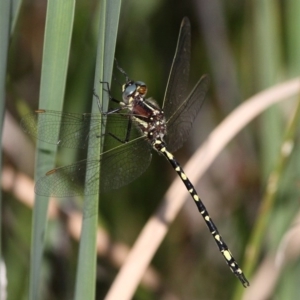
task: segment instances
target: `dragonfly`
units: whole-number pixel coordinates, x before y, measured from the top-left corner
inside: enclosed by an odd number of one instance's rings
[[[89,195],[103,192],[113,189],[117,189],[129,183],[138,177],[146,170],[150,163],[153,150],[166,158],[182,181],[197,207],[221,253],[230,269],[245,287],[249,286],[249,283],[218,230],[196,190],[173,154],[186,140],[196,117],[206,96],[209,84],[209,79],[207,75],[202,76],[188,95],[187,88],[189,74],[191,49],[191,28],[189,19],[185,17],[181,24],[177,45],[164,97],[162,108],[151,98],[146,98],[147,92],[147,86],[144,82],[131,80],[125,71],[117,65],[118,70],[126,77],[125,83],[122,87],[122,100],[118,100],[112,97],[108,86],[109,99],[118,104],[118,108],[104,113],[101,108],[98,98],[99,114],[78,114],[39,109],[23,118],[21,124],[25,132],[43,141],[64,147],[85,149],[96,148],[103,144],[103,151],[93,159],[86,159],[67,166],[59,167],[51,170],[38,180],[35,186],[35,192],[40,195],[59,197],[68,197],[82,194]],[[107,125],[103,143],[103,135],[99,133],[99,121]],[[102,175],[100,179],[99,170],[100,166]]]

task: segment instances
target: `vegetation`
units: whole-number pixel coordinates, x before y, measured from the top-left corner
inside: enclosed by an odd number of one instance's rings
[[[299,2],[295,1],[170,1],[124,1],[120,7],[120,1],[47,1],[10,1],[15,5],[0,4],[0,37],[3,42],[0,49],[0,103],[7,105],[3,133],[1,238],[2,253],[7,275],[7,299],[42,299],[84,299],[103,299],[109,293],[121,292],[122,297],[133,294],[135,299],[270,299],[276,295],[279,299],[296,299],[298,294],[299,262],[299,177],[300,173],[298,136],[300,72]],[[67,165],[83,158],[85,153],[38,143],[35,160],[34,141],[16,125],[25,114],[37,108],[61,110],[78,113],[98,111],[93,91],[102,98],[103,87],[99,81],[110,81],[114,97],[121,99],[120,84],[124,83],[124,76],[114,68],[112,77],[113,56],[132,79],[145,81],[149,88],[148,94],[161,103],[175,49],[180,23],[184,16],[188,16],[192,25],[192,51],[190,87],[206,72],[211,78],[211,88],[186,145],[175,154],[193,183],[224,238],[250,282],[250,287],[245,290],[227,267],[193,202],[167,162],[155,153],[149,168],[141,177],[126,187],[101,195],[100,199],[85,199],[84,204],[96,208],[92,217],[84,215],[81,240],[82,199],[49,201],[44,197],[37,197],[34,205],[33,174],[37,178],[56,165]],[[126,281],[116,276],[130,250],[127,269],[123,270]]]

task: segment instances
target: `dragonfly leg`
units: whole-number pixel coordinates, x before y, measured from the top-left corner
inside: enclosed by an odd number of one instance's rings
[[[125,139],[122,139],[118,137],[114,134],[110,132],[108,132],[109,135],[118,141],[123,144],[127,143],[129,141],[132,125],[132,121],[130,118],[128,121],[126,133]]]

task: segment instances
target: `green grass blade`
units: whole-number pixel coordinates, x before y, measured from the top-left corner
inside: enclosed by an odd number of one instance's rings
[[[279,78],[278,74],[282,61],[282,55],[280,30],[279,15],[280,8],[278,3],[273,1],[258,1],[253,5],[254,9],[254,39],[253,41],[255,57],[254,55],[254,61],[257,83],[260,89],[266,88],[278,82]],[[262,171],[265,179],[267,177],[277,156],[277,150],[280,144],[283,131],[282,133],[281,114],[278,107],[272,107],[261,116],[261,138],[262,148],[261,161]],[[272,128],[272,133],[270,136],[270,128]]]
[[[84,204],[84,214],[81,237],[76,282],[76,288],[75,299],[95,299],[96,267],[96,245],[98,217],[98,211],[99,195],[85,197]],[[102,1],[100,6],[98,42],[97,56],[95,78],[94,83],[95,89],[101,100],[103,97],[103,87],[100,83],[100,81],[110,81],[112,74],[113,61],[114,55],[121,1],[119,0],[113,1]],[[99,112],[99,109],[95,100],[93,103],[92,112]],[[107,100],[106,103],[102,103],[103,110],[106,110],[108,105]],[[88,158],[92,156],[96,149],[88,152]],[[102,132],[102,130],[99,123],[99,132]],[[102,149],[97,149],[99,154]],[[107,94],[105,99],[108,100]]]
[[[17,22],[19,18],[20,10],[21,6],[23,2],[22,0],[13,0],[12,3],[12,14],[11,33],[13,33],[16,27]]]
[[[62,110],[64,94],[65,92],[66,79],[74,17],[75,0],[59,1],[50,0],[48,2],[44,43],[40,97],[40,108],[58,110]],[[46,226],[48,200],[44,197],[37,196],[35,200],[35,205],[33,215],[33,231],[31,257],[30,287],[29,296],[30,299],[39,299],[41,269],[43,248]],[[35,178],[39,178],[48,170],[53,167],[56,153],[56,147],[39,141],[37,147],[37,154]]]
[[[287,70],[289,71],[289,75],[294,76],[298,76],[300,72],[300,59],[299,55],[300,43],[299,31],[300,21],[298,17],[300,9],[300,1],[288,0],[286,3],[286,7],[285,11],[286,13],[285,17],[287,28],[287,40],[288,62],[288,66]]]

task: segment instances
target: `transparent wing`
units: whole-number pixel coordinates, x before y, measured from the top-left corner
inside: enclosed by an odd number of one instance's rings
[[[46,110],[38,110],[29,114],[28,114],[21,119],[21,126],[25,132],[34,137],[45,142],[68,148],[75,148],[84,149],[88,147],[89,137],[96,137],[91,140],[90,147],[98,147],[100,142],[99,135],[99,125],[101,121],[101,114],[91,114],[85,113],[81,114],[67,113],[58,111]]]
[[[102,154],[97,158],[90,160],[83,160],[67,166],[56,168],[50,171],[38,180],[35,187],[35,191],[38,195],[60,197],[69,197],[77,195],[89,195],[96,194],[100,183],[100,191],[103,192],[113,189],[117,189],[128,184],[143,173],[149,166],[151,159],[151,147],[144,137],[140,137],[125,144],[121,144],[117,147]],[[101,165],[101,182],[99,179],[99,168]]]
[[[63,147],[70,148],[86,149],[88,146],[92,148],[98,147],[101,142],[101,134],[99,130],[99,122],[112,124],[111,129],[121,134],[126,135],[127,125],[130,116],[126,113],[122,114],[118,113],[106,115],[85,113],[81,114],[70,113],[48,110],[38,110],[25,116],[21,119],[21,126],[25,132],[34,137],[45,142],[58,145]]]
[[[106,115],[96,114],[77,114],[46,110],[39,110],[34,113],[26,115],[21,121],[21,125],[25,132],[43,141],[69,148],[79,148],[84,149],[88,147],[97,147],[104,139],[103,154],[94,153],[95,159],[83,160],[70,165],[53,169],[37,181],[35,188],[36,194],[47,196],[62,197],[66,197],[85,194],[86,195],[97,194],[99,185],[99,169],[101,166],[101,184],[100,188],[103,192],[113,189],[117,189],[129,183],[142,174],[148,166],[151,160],[151,146],[145,139],[135,125],[129,126],[131,115],[126,113],[122,114],[118,113]],[[106,122],[106,134],[99,134],[99,122]],[[124,143],[127,138],[128,142]]]
[[[209,78],[206,74],[200,78],[200,79],[195,86],[189,95],[176,109],[171,116],[167,122],[167,134],[164,138],[170,152],[174,152],[181,147],[187,139],[191,129],[193,122],[199,111],[202,105],[206,95],[208,89],[209,83]]]
[[[189,77],[190,59],[191,37],[191,32],[189,19],[185,17],[182,22],[180,30],[176,49],[175,54],[171,68],[163,102],[163,109],[167,120],[173,115],[175,111],[182,101],[186,96],[186,91]]]

